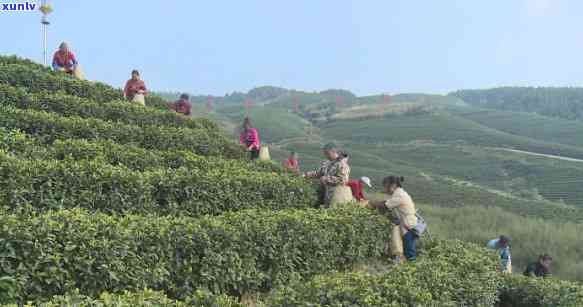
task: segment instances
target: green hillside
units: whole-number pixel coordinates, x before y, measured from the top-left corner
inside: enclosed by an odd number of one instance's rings
[[[543,116],[532,113],[526,113],[514,112],[472,108],[459,109],[458,115],[462,117],[476,122],[482,125],[512,134],[549,142],[577,146],[583,146],[583,122],[579,121],[562,119]]]
[[[233,123],[237,125],[234,132],[237,136],[244,118],[248,117],[252,119],[253,126],[264,132],[261,135],[262,142],[269,143],[278,142],[285,139],[289,139],[306,137],[307,131],[311,124],[299,116],[284,108],[269,105],[267,106],[258,106],[251,108],[248,112],[241,106],[234,106],[217,110],[217,113],[227,118]]]
[[[353,121],[333,122],[324,126],[324,137],[363,144],[399,144],[415,142],[421,143],[469,144],[490,147],[499,147],[510,148],[546,154],[566,156],[576,158],[583,158],[583,148],[556,143],[546,142],[502,132],[452,114],[442,112],[429,114],[402,116],[392,118],[361,121]]]
[[[577,87],[499,87],[499,88],[468,90],[461,90],[450,93],[449,96],[457,97],[469,104],[474,106],[495,109],[537,113],[548,116],[572,120],[583,120],[583,88]]]
[[[206,119],[184,117],[164,109],[165,102],[159,98],[149,98],[149,108],[134,107],[120,101],[120,91],[104,84],[74,80],[63,74],[51,72],[39,65],[13,57],[0,57],[0,217],[0,305],[11,306],[289,306],[342,305],[346,302],[363,306],[459,305],[490,306],[497,304],[527,304],[527,296],[534,282],[506,278],[495,272],[495,256],[481,247],[463,242],[422,239],[419,261],[392,268],[383,257],[384,242],[389,239],[389,219],[375,211],[348,204],[342,208],[323,210],[315,205],[316,192],[312,183],[282,170],[278,163],[245,161],[243,150],[232,136],[224,135],[217,124]],[[289,139],[306,137],[301,128],[307,123],[295,115],[270,106],[254,110],[254,121],[261,127],[281,126],[265,139],[282,143],[274,149],[275,156],[285,154],[284,149],[294,145],[311,150],[305,160],[315,164],[319,158],[316,142],[303,146]],[[560,302],[564,305],[581,303],[582,297],[579,284],[550,280],[544,282],[559,286],[546,289],[539,296],[541,305],[560,295],[566,286],[578,293]],[[233,122],[220,124],[227,128],[242,118],[242,112],[228,109],[214,114],[199,113]],[[521,213],[545,216],[545,201],[531,208],[523,207]],[[378,158],[378,164],[368,164],[380,177],[389,162]],[[376,152],[354,154],[354,160],[376,158]],[[419,168],[400,164],[396,169],[414,174]],[[570,210],[574,219],[580,211],[565,207],[557,210]],[[339,95],[342,91],[326,91],[321,95]],[[438,181],[433,191],[439,191],[443,182]],[[419,176],[428,183],[438,179]],[[397,281],[408,279],[407,288]],[[415,195],[424,194],[418,186]]]

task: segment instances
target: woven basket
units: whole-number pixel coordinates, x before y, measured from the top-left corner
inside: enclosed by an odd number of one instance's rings
[[[267,161],[270,160],[270,155],[268,146],[263,146],[260,148],[259,159],[259,160],[263,161]]]
[[[143,106],[145,106],[145,96],[142,94],[135,94],[132,100],[132,103],[135,104]]]
[[[346,186],[337,186],[339,187],[334,187],[333,190],[332,197],[330,203],[330,207],[333,207],[342,205],[356,201],[353,197],[350,187]]]

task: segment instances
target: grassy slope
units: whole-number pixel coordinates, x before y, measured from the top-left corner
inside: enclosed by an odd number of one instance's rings
[[[251,119],[254,126],[260,130],[262,142],[267,143],[279,142],[285,139],[301,138],[306,136],[306,127],[311,126],[308,122],[297,115],[292,113],[287,109],[278,107],[268,106],[256,106],[251,109],[247,115],[243,107],[231,107],[218,110],[218,113],[224,117],[229,118],[235,128],[238,129],[236,125],[242,123],[243,119],[247,116]]]
[[[557,160],[520,154],[474,146],[424,145],[405,145],[403,146],[385,146],[378,148],[367,146],[367,152],[383,156],[397,164],[408,165],[433,173],[472,182],[502,191],[509,192],[528,199],[540,199],[540,197],[554,201],[562,200],[571,205],[583,205],[583,189],[579,189],[583,181],[583,163]]]
[[[532,113],[526,113],[492,110],[473,108],[463,108],[455,111],[459,116],[476,122],[482,125],[512,134],[550,142],[578,146],[583,146],[583,122],[547,117]]]
[[[579,235],[583,230],[583,225],[570,223],[557,223],[542,219],[520,217],[498,208],[478,208],[472,207],[451,209],[425,205],[421,205],[425,216],[429,220],[431,233],[445,238],[458,239],[483,244],[489,240],[503,234],[509,234],[512,239],[512,252],[513,268],[516,273],[522,273],[528,263],[535,260],[537,255],[543,253],[550,253],[556,260],[553,265],[553,273],[562,278],[574,280],[583,280],[583,260],[580,256],[583,252],[583,237]]]

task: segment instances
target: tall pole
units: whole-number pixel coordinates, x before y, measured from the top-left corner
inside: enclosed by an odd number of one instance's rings
[[[42,14],[41,22],[42,26],[43,36],[43,57],[45,67],[48,63],[47,38],[48,27],[50,23],[48,20],[48,16],[52,11],[52,7],[47,2],[47,0],[42,0],[40,10]]]
[[[47,63],[47,24],[48,26],[46,19],[45,21],[45,16],[43,16],[42,26],[43,30],[43,37],[44,35],[43,42],[43,52],[44,64],[46,67]]]

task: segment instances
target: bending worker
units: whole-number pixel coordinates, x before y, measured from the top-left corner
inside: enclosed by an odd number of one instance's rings
[[[182,114],[186,116],[190,116],[191,114],[192,105],[190,101],[189,100],[190,98],[188,94],[184,93],[180,95],[180,99],[170,105],[170,108],[178,113]]]
[[[550,276],[551,274],[550,268],[553,261],[552,257],[546,254],[542,254],[539,258],[537,262],[532,263],[528,265],[524,273],[525,276],[546,278]]]
[[[348,162],[348,158],[340,154],[340,152],[334,143],[328,143],[323,148],[323,153],[326,158],[322,163],[320,167],[317,171],[308,172],[304,174],[305,177],[316,178],[320,180],[320,199],[325,208],[329,208],[337,202],[332,200],[334,199],[335,195],[348,193],[349,199],[343,199],[338,201],[339,203],[344,202],[348,202],[352,200],[352,196],[350,190],[346,185],[349,179],[350,169]]]
[[[366,204],[368,201],[363,192],[364,187],[365,185],[369,187],[370,188],[372,188],[371,182],[370,178],[366,177],[362,177],[358,180],[349,180],[348,184],[347,184],[351,189],[353,197],[359,202]]]
[[[299,173],[300,172],[298,155],[296,152],[292,152],[289,157],[284,163],[284,168],[295,173]]]
[[[70,51],[67,42],[62,42],[59,47],[59,49],[55,52],[53,57],[52,68],[56,71],[63,71],[69,74],[73,75],[75,70],[78,65],[76,58],[73,52]]]
[[[390,247],[393,258],[396,263],[400,263],[404,255],[408,261],[415,261],[417,253],[416,245],[417,237],[414,230],[418,222],[415,205],[412,199],[409,195],[401,186],[404,181],[404,177],[390,176],[383,179],[384,192],[391,197],[385,201],[375,202],[369,203],[368,207],[382,209],[394,209],[392,214],[396,217],[393,222],[392,234]]]
[[[497,250],[501,261],[499,271],[505,273],[512,273],[511,255],[510,250],[510,238],[502,234],[499,238],[493,239],[488,242],[487,247],[494,250]]]

